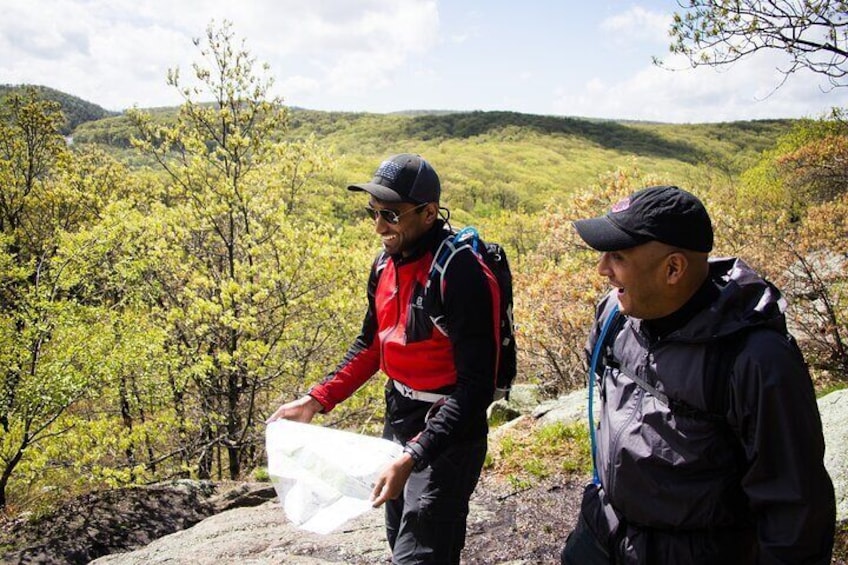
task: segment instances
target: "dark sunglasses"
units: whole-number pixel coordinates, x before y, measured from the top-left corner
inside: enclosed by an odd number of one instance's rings
[[[371,219],[376,221],[379,215],[381,217],[388,223],[394,225],[398,224],[402,216],[412,212],[418,210],[427,205],[427,203],[422,203],[401,213],[391,209],[375,209],[367,205],[365,209]]]

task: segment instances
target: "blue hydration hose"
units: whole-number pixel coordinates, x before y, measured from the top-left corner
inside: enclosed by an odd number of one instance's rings
[[[593,467],[593,482],[597,485],[601,485],[596,462],[596,445],[593,402],[594,398],[594,387],[596,371],[609,330],[619,313],[619,304],[615,305],[604,322],[600,333],[596,339],[592,354],[590,365],[588,388],[588,415],[590,442]]]

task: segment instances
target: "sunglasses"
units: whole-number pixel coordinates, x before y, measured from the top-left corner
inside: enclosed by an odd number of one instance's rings
[[[371,219],[375,221],[377,220],[378,216],[388,223],[394,225],[398,224],[401,217],[407,214],[420,209],[427,205],[427,203],[423,203],[400,213],[391,209],[376,209],[366,205],[365,209]]]

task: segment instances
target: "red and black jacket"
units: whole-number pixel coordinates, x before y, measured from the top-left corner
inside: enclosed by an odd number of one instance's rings
[[[479,257],[468,248],[457,252],[445,272],[439,326],[433,323],[434,312],[426,303],[436,292],[424,292],[434,254],[443,240],[450,235],[443,222],[439,221],[423,236],[409,257],[380,255],[373,263],[368,283],[368,307],[360,334],[353,343],[341,364],[308,392],[328,411],[351,395],[379,369],[389,377],[417,390],[449,394],[445,403],[425,425],[424,417],[431,404],[404,397],[387,386],[386,423],[403,443],[415,438],[408,444],[419,465],[432,461],[447,444],[457,440],[479,438],[487,433],[486,410],[493,397],[499,341],[499,292],[495,278]]]

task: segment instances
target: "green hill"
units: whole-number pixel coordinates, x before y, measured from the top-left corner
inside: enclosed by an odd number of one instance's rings
[[[697,186],[705,183],[704,179],[720,177],[732,182],[793,126],[794,120],[770,120],[707,124],[672,124],[599,120],[493,111],[457,112],[412,112],[385,114],[318,111],[290,107],[287,139],[315,138],[332,153],[337,164],[337,176],[330,183],[338,185],[370,175],[378,159],[396,152],[417,152],[425,155],[439,169],[451,206],[479,215],[487,216],[500,209],[538,211],[551,202],[561,201],[575,190],[594,185],[602,176],[618,170],[641,177],[639,181]],[[138,156],[130,149],[134,128],[125,114],[82,123],[74,131],[75,143],[96,143],[112,148],[126,160],[139,164]],[[170,121],[176,118],[178,107],[149,109],[155,120]]]
[[[66,119],[66,123],[62,131],[64,135],[70,134],[83,123],[99,120],[118,113],[108,111],[97,105],[66,93],[45,86],[33,85],[6,85],[0,85],[0,101],[9,94],[30,87],[35,88],[44,99],[58,102]]]
[[[438,168],[446,186],[445,194],[461,196],[462,202],[453,202],[454,206],[477,213],[500,208],[535,211],[552,201],[559,201],[576,190],[595,185],[602,176],[616,170],[640,176],[644,182],[663,182],[692,186],[704,185],[707,178],[721,177],[731,182],[758,161],[764,150],[771,148],[780,136],[790,131],[793,120],[779,120],[687,125],[603,121],[501,112],[478,112],[411,116],[298,111],[291,114],[289,135],[298,138],[313,135],[337,154],[347,175],[342,182],[369,175],[378,159],[392,153],[406,151],[423,153]]]

